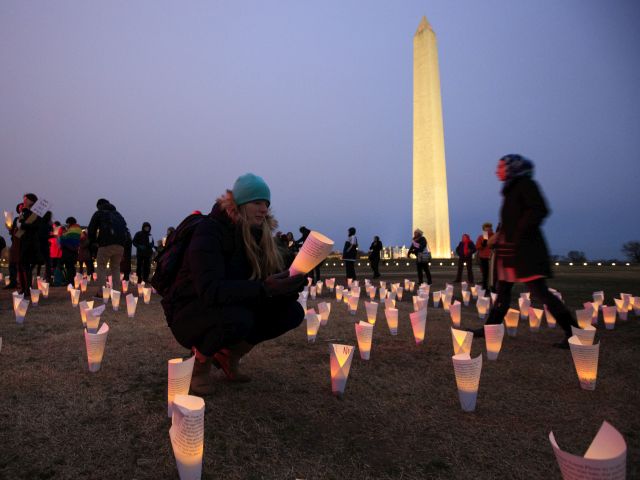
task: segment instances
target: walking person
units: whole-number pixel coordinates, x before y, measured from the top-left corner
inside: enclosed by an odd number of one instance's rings
[[[151,226],[149,222],[144,222],[142,225],[141,230],[136,233],[133,238],[132,243],[136,250],[136,272],[139,280],[148,284],[151,265],[151,261],[155,245],[154,239],[151,235]]]
[[[200,395],[213,394],[214,388],[209,375],[212,363],[222,370],[229,381],[247,381],[248,377],[240,372],[239,359],[260,343],[277,337],[298,326],[304,318],[304,310],[297,301],[297,292],[302,290],[305,280],[303,275],[289,277],[272,235],[276,222],[270,211],[270,190],[262,178],[252,174],[245,174],[237,179],[232,189],[217,200],[211,212],[196,225],[185,252],[177,276],[164,296],[162,302],[168,324],[176,340],[184,347],[192,350],[196,358],[191,383],[191,391]]]
[[[60,242],[62,250],[62,264],[64,265],[65,275],[65,284],[73,284],[76,273],[76,269],[75,267],[78,259],[80,242],[82,231],[81,227],[77,223],[76,217],[69,217],[65,221],[66,225],[65,229],[60,238]]]
[[[494,234],[492,223],[487,222],[482,225],[482,233],[477,238],[476,243],[477,255],[482,275],[482,287],[485,291],[489,291],[489,279],[490,277],[489,272],[492,249],[489,241]]]
[[[356,230],[353,226],[348,229],[348,237],[343,248],[343,253],[342,258],[344,262],[346,269],[346,278],[354,280],[356,279],[355,262],[357,258],[358,246],[358,241],[356,235]]]
[[[127,226],[123,217],[109,201],[105,199],[99,199],[97,202],[97,211],[93,214],[88,227],[88,231],[89,239],[91,244],[97,244],[97,254],[96,258],[97,268],[97,281],[98,289],[96,297],[102,298],[102,292],[101,288],[106,285],[107,279],[107,264],[109,264],[113,284],[117,286],[120,281],[120,263],[122,259],[126,237]]]
[[[476,251],[476,247],[469,235],[465,233],[462,237],[461,241],[456,248],[456,253],[459,258],[457,273],[454,283],[458,283],[461,282],[463,269],[466,264],[468,282],[472,284],[474,281],[472,266],[473,265],[472,258],[473,255]]]
[[[373,242],[371,244],[369,250],[369,255],[368,257],[373,274],[374,279],[378,278],[381,276],[379,272],[379,265],[381,256],[381,252],[383,248],[383,245],[379,237],[380,236],[374,236]]]
[[[426,239],[421,229],[416,229],[413,234],[412,242],[407,255],[409,258],[412,253],[416,258],[416,263],[418,275],[418,284],[421,285],[424,279],[423,272],[426,276],[428,285],[432,285],[432,279],[429,267],[429,263],[431,260],[431,253]]]
[[[525,283],[533,300],[545,305],[565,332],[565,338],[554,347],[569,349],[568,339],[572,335],[571,326],[579,326],[564,304],[548,290],[545,279],[552,276],[548,251],[540,226],[550,212],[536,182],[532,179],[534,168],[533,163],[520,155],[512,154],[502,157],[498,162],[496,176],[504,184],[502,189],[503,201],[500,214],[500,228],[495,249],[498,275],[497,290],[497,297],[485,324],[501,324],[510,306],[512,289],[515,282]],[[474,331],[474,336],[484,336],[483,328]]]

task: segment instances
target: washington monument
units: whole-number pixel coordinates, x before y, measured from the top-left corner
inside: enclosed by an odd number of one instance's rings
[[[436,36],[426,18],[423,17],[414,36],[413,45],[414,64],[413,77],[413,216],[412,220],[413,230],[420,229],[424,232],[433,258],[450,258],[451,252],[447,186],[441,96]]]

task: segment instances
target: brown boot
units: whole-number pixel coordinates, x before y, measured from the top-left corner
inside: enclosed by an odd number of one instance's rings
[[[217,367],[222,369],[227,379],[234,382],[247,382],[251,380],[250,377],[239,372],[239,362],[241,358],[253,348],[253,346],[245,342],[241,342],[238,344],[229,348],[222,349],[213,355],[213,362]]]
[[[212,361],[209,357],[205,362],[201,362],[197,359],[194,360],[194,365],[190,385],[190,389],[192,393],[203,396],[213,394],[215,390],[210,376]]]

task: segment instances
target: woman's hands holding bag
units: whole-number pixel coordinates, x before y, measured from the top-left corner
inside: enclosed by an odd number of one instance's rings
[[[306,282],[306,276],[299,274],[291,277],[288,270],[283,271],[283,272],[271,275],[264,280],[263,287],[267,297],[279,296],[296,293],[302,291]]]

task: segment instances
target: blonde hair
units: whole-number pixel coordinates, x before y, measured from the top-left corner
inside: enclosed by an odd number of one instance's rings
[[[276,220],[273,216],[270,209],[265,217],[260,227],[261,233],[260,242],[258,243],[251,231],[251,224],[246,215],[246,209],[242,206],[238,207],[234,201],[232,192],[228,190],[218,201],[234,223],[240,227],[242,237],[245,251],[247,258],[252,269],[252,274],[250,279],[264,279],[270,275],[282,271],[284,267],[284,263],[281,254],[277,247],[272,234],[278,224]]]

